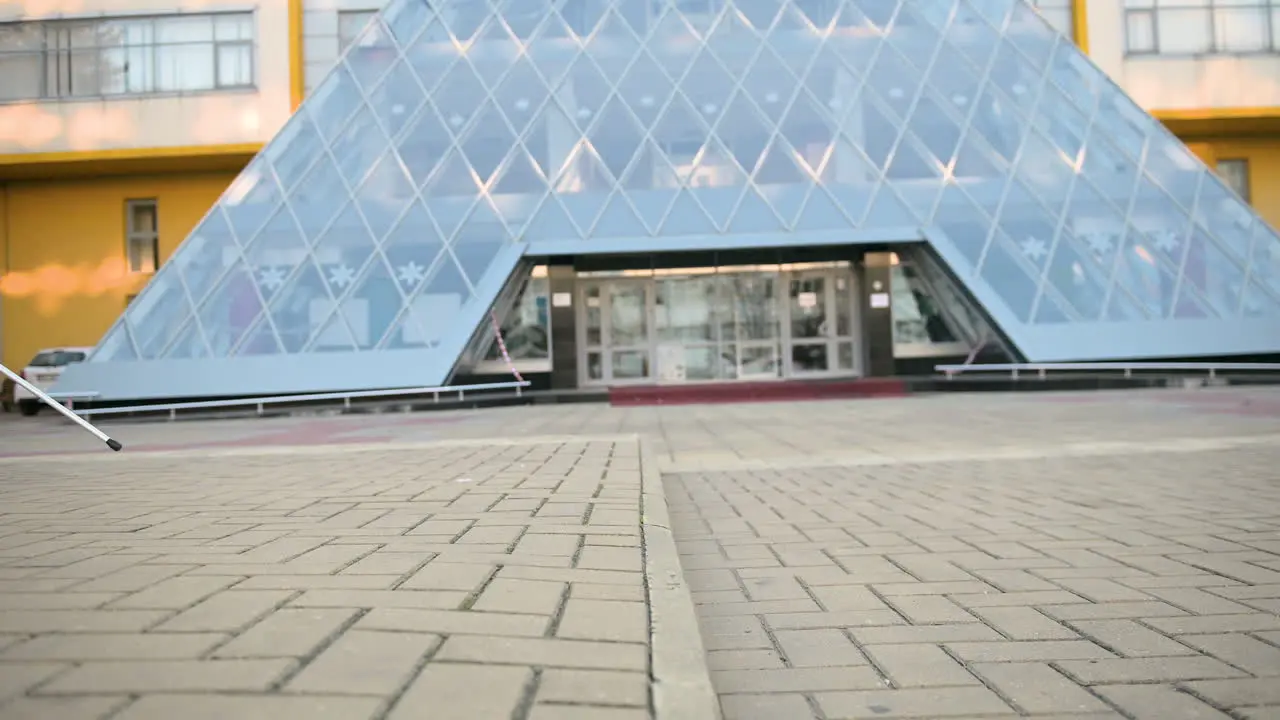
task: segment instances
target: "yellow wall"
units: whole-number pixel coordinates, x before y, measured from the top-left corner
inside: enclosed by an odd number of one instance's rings
[[[1219,159],[1247,159],[1249,164],[1251,204],[1272,227],[1280,228],[1280,138],[1225,137],[1217,139],[1199,139],[1189,145],[1197,155],[1212,167]]]
[[[40,347],[63,345],[94,345],[124,309],[127,296],[139,292],[151,276],[126,273],[124,203],[128,199],[158,198],[161,263],[167,260],[235,176],[234,171],[185,175],[164,175],[16,182],[7,184],[8,266],[0,280],[3,303],[3,363],[21,368]]]

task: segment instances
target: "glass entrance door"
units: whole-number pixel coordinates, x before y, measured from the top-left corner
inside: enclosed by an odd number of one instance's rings
[[[620,384],[651,381],[653,365],[651,330],[652,301],[652,283],[645,280],[612,280],[607,282],[591,283],[582,288],[581,297],[584,314],[583,330],[580,339],[585,350],[585,365],[582,370],[583,380],[591,384]]]
[[[781,347],[781,322],[778,298],[780,279],[778,273],[735,273],[724,278],[725,288],[729,303],[722,331],[723,335],[735,339],[731,349],[732,373],[728,378],[742,380],[766,380],[779,378],[783,371]]]
[[[655,278],[654,318],[656,363],[655,373],[659,382],[703,382],[725,378],[725,344],[719,335],[717,319],[723,312],[723,298],[717,276],[711,274],[686,276],[667,276]]]
[[[611,382],[622,382],[648,380],[651,376],[652,359],[651,354],[650,324],[651,286],[645,282],[610,283],[605,294],[608,311],[606,316],[608,336],[607,351],[607,369]]]
[[[792,269],[760,268],[684,274],[669,273],[645,278],[621,277],[582,278],[579,287],[578,315],[581,383],[590,385],[741,381],[832,375],[852,375],[858,371],[856,352],[855,278],[849,266],[833,264]]]
[[[791,272],[787,280],[786,314],[788,346],[785,355],[785,370],[787,375],[800,377],[827,374],[846,374],[856,371],[853,275],[844,268]]]
[[[830,286],[828,273],[793,273],[789,281],[788,300],[788,316],[790,328],[790,374],[801,375],[829,372],[831,368],[830,323],[832,301],[829,295]]]

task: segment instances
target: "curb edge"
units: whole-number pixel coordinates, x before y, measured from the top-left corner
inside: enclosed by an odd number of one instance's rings
[[[641,528],[645,552],[645,579],[649,599],[650,667],[653,711],[655,720],[721,720],[719,697],[713,687],[691,593],[685,582],[673,532],[658,462],[646,438],[637,435],[640,452],[642,504]]]

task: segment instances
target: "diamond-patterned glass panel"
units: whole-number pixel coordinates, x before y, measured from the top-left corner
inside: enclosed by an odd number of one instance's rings
[[[1018,247],[1002,232],[998,230],[987,248],[980,275],[996,292],[1015,315],[1023,322],[1027,322],[1030,318],[1038,292],[1038,286],[1041,273],[1037,269],[1037,265],[1043,263],[1042,259],[1029,258],[1024,248]]]
[[[126,323],[132,330],[132,336],[141,357],[159,357],[170,342],[181,329],[190,314],[190,305],[177,276],[166,277],[167,282],[158,283],[150,291],[130,305],[125,314]]]
[[[1095,321],[1101,318],[1106,299],[1110,268],[1101,266],[1090,260],[1088,247],[1071,233],[1064,230],[1059,236],[1046,269],[1048,283],[1042,291],[1047,295],[1057,294],[1081,321]]]
[[[450,366],[474,328],[457,326],[460,314],[480,319],[503,280],[490,269],[511,245],[578,242],[582,253],[601,253],[648,238],[687,238],[691,251],[705,235],[803,245],[805,234],[924,227],[961,280],[1004,305],[1002,332],[1017,345],[1022,325],[1276,318],[1280,313],[1280,237],[1257,214],[1022,0],[391,0],[268,146],[238,177],[104,340],[93,361],[209,358],[412,349],[435,352]]]
[[[231,356],[239,345],[240,340],[254,327],[263,310],[263,305],[254,274],[241,259],[236,259],[229,270],[197,311],[197,318],[206,331],[206,338],[214,356]]]
[[[374,348],[389,330],[399,314],[404,302],[396,277],[380,252],[375,252],[350,291],[339,302],[339,312],[346,319],[358,349],[364,350]]]
[[[209,350],[202,336],[199,324],[193,320],[189,320],[174,342],[170,346],[164,357],[168,359],[182,360],[187,359],[201,359],[209,356]]]
[[[269,314],[279,335],[284,352],[297,353],[303,350],[314,331],[312,318],[318,313],[324,313],[333,307],[333,299],[329,292],[322,272],[311,259],[302,261],[291,277],[284,281],[284,285],[269,302]]]

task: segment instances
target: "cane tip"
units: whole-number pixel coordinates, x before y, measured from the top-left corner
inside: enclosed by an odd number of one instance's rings
[[[118,441],[114,439],[108,438],[106,441],[107,446],[113,451],[118,452],[123,449],[123,445]]]

